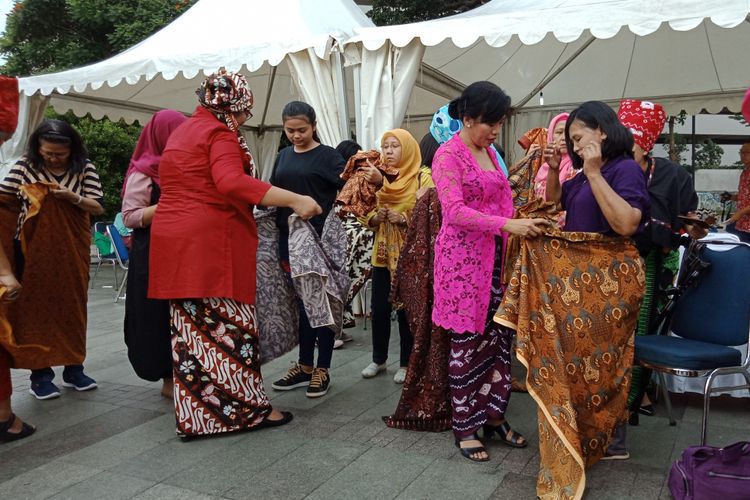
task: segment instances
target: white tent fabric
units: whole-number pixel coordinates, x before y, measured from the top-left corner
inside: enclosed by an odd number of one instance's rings
[[[170,108],[190,114],[197,104],[194,91],[206,75],[221,67],[244,72],[255,95],[255,115],[245,124],[256,134],[281,125],[281,110],[286,102],[303,98],[315,108],[323,128],[321,136],[327,143],[336,143],[347,129],[336,124],[345,122],[338,116],[338,96],[331,92],[344,80],[336,60],[339,56],[333,49],[336,40],[342,40],[353,34],[354,28],[372,26],[371,22],[351,0],[201,0],[172,23],[139,44],[109,59],[87,66],[57,73],[19,79],[19,88],[23,94],[49,96],[51,105],[60,113],[71,109],[78,117],[90,113],[95,118],[107,117],[145,123],[156,110]],[[223,29],[218,39],[214,27],[227,25],[227,18],[241,20],[231,29]],[[305,89],[294,83],[304,77]],[[308,80],[308,75],[315,75],[315,80]],[[253,151],[262,157],[264,152]]]
[[[262,180],[268,182],[272,173],[282,132],[281,130],[267,130],[263,135],[251,134],[245,134],[248,146],[253,154],[254,160],[258,171],[257,176]]]
[[[24,152],[28,139],[33,132],[37,124],[43,120],[44,114],[49,102],[48,97],[36,96],[31,97],[21,94],[19,102],[19,118],[24,117],[19,122],[16,130],[13,136],[0,147],[0,178],[3,178],[12,165]]]
[[[750,83],[747,69],[750,65],[750,0],[606,0],[494,0],[471,11],[442,19],[388,27],[361,28],[348,42],[364,44],[365,49],[376,51],[389,44],[400,48],[417,41],[425,47],[424,63],[465,85],[478,80],[494,81],[511,96],[519,112],[514,130],[507,131],[515,138],[530,128],[546,124],[555,111],[572,109],[578,103],[592,99],[603,100],[616,107],[619,100],[626,97],[651,99],[662,103],[671,115],[683,110],[691,114],[706,110],[716,113],[725,107],[737,111],[743,93]],[[421,115],[431,112],[412,103],[406,115]],[[540,92],[543,92],[544,106],[540,105]]]

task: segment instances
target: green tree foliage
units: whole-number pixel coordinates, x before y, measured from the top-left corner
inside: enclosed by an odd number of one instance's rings
[[[1,73],[21,76],[59,71],[93,63],[118,53],[143,40],[169,23],[194,4],[198,0],[134,0],[122,1],[100,0],[17,0],[7,20],[6,30],[0,37],[0,51],[6,58],[6,64],[0,69]],[[124,175],[141,129],[141,125],[127,125],[123,122],[113,122],[107,119],[96,121],[90,118],[77,118],[71,112],[61,116],[48,109],[47,117],[66,120],[75,126],[82,136],[91,160],[97,167],[105,193],[105,213],[101,218],[111,221],[120,208],[119,195]]]
[[[490,0],[432,0],[428,1],[422,0],[373,0],[372,10],[367,13],[376,25],[380,26],[407,23],[439,18],[463,12],[474,8],[488,2]]]
[[[707,139],[700,144],[696,144],[695,161],[695,169],[710,169],[721,168],[721,162],[724,151],[721,147],[710,139]]]

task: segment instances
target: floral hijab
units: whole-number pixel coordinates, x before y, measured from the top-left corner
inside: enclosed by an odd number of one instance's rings
[[[252,117],[251,109],[253,105],[253,95],[244,76],[238,73],[233,73],[222,69],[208,77],[196,91],[200,105],[213,112],[221,122],[225,123],[229,129],[237,134],[239,144],[246,155],[249,162],[249,175],[255,175],[253,158],[245,140],[241,133],[239,125],[233,114],[244,112]]]

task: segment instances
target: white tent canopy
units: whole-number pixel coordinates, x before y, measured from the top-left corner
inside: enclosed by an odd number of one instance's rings
[[[349,125],[343,72],[337,43],[353,35],[355,28],[372,26],[371,22],[351,0],[202,0],[173,22],[144,41],[109,59],[87,66],[57,73],[23,78],[18,82],[25,105],[33,110],[43,109],[47,102],[59,112],[71,110],[79,117],[89,113],[95,118],[121,119],[145,123],[155,111],[168,107],[190,114],[198,103],[194,92],[204,77],[222,66],[234,71],[241,70],[247,77],[255,98],[254,115],[245,125],[249,127],[248,138],[265,178],[269,175],[268,160],[273,158],[280,135],[281,111],[286,102],[298,99],[308,101],[317,110],[319,134],[326,143],[335,144],[348,135]],[[22,124],[18,133],[3,151],[3,159],[17,156],[41,116],[37,114]]]
[[[424,49],[423,63],[463,85],[479,80],[494,81],[511,96],[519,114],[507,131],[514,139],[529,128],[545,125],[553,112],[572,109],[577,103],[594,99],[606,101],[615,107],[620,99],[628,97],[656,100],[664,105],[669,113],[710,111],[718,112],[726,107],[737,112],[743,91],[750,85],[750,29],[748,0],[494,0],[466,13],[441,19],[397,26],[360,28],[348,43],[363,43],[365,50],[380,50],[384,47],[406,48],[416,45]],[[433,112],[411,102],[406,119]],[[362,81],[377,79],[365,66]]]

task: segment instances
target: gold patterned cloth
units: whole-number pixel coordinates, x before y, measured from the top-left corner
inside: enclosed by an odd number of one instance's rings
[[[527,369],[526,383],[529,392],[538,404],[540,460],[537,494],[542,499],[581,499],[585,488],[585,469],[598,461],[604,454],[616,426],[627,420],[627,404],[634,350],[634,336],[645,280],[642,260],[631,240],[592,233],[554,231],[534,239],[521,239],[519,255],[501,305],[494,320],[517,331],[517,356]]]

